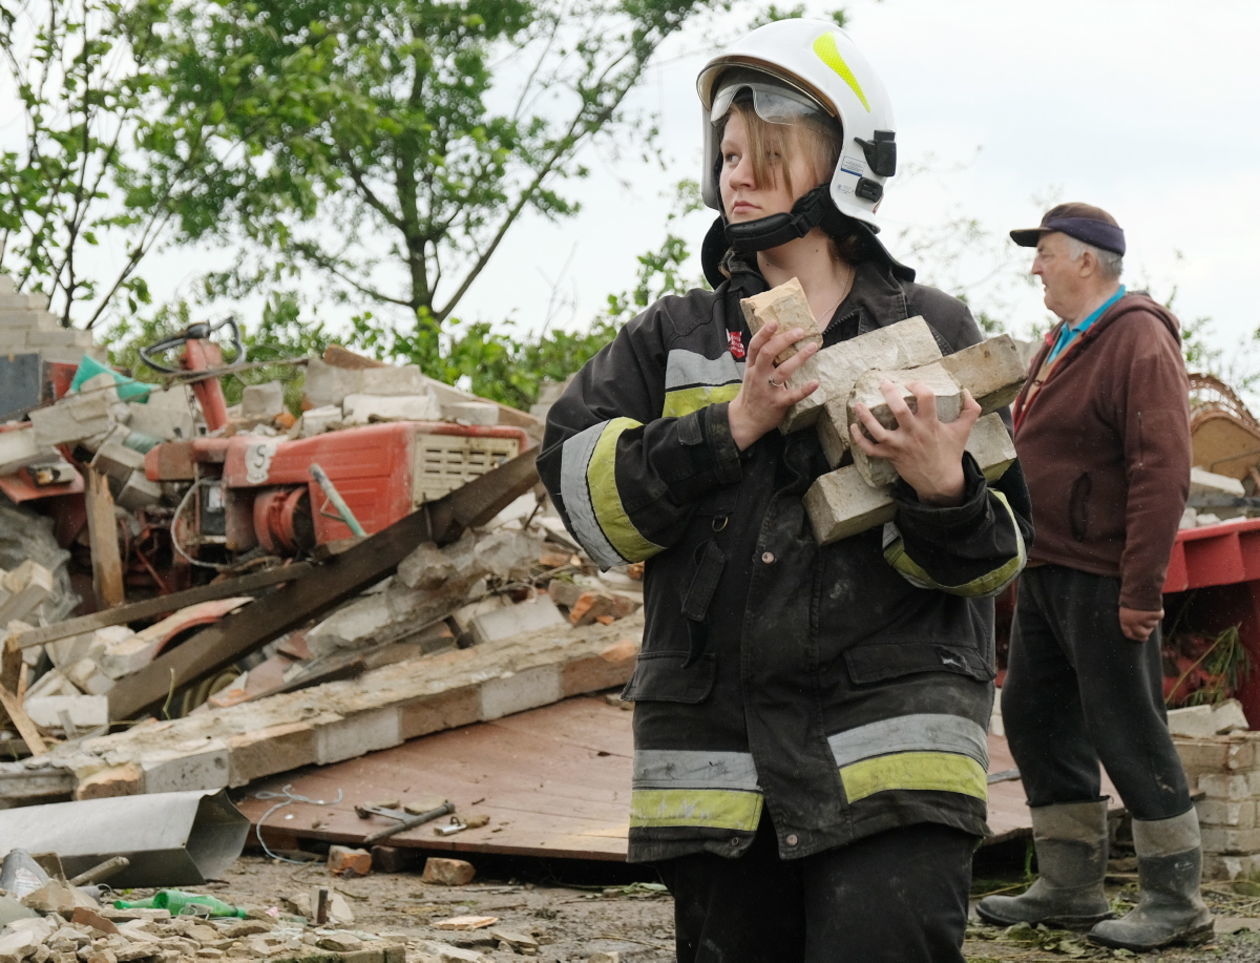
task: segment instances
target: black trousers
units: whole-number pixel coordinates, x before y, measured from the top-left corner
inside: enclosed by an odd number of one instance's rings
[[[1163,694],[1160,630],[1140,644],[1122,635],[1118,615],[1119,580],[1046,564],[1026,569],[1020,580],[1006,677],[1000,697],[1006,735],[1031,807],[1100,799],[1100,761],[1132,815],[1141,821],[1168,818],[1186,813],[1191,805],[1185,774],[1167,728]]]
[[[769,818],[763,818],[757,837],[747,854],[734,860],[708,853],[668,860],[657,865],[675,900],[676,947],[678,963],[964,963],[961,948],[965,933],[972,858],[978,838],[939,824],[918,824],[886,832],[802,859],[781,860]]]

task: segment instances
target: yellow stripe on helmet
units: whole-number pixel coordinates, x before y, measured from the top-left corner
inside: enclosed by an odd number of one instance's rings
[[[840,53],[833,33],[828,32],[817,37],[812,45],[814,53],[848,85],[868,112],[872,109],[860,84],[849,66]]]

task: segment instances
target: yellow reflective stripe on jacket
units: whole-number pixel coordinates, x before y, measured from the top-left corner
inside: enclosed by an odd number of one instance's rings
[[[832,735],[828,741],[849,801],[855,801],[883,791],[906,790],[955,792],[983,799],[987,798],[988,745],[985,729],[977,723],[962,716],[945,713],[918,713],[881,720]]]
[[[753,832],[759,823],[763,801],[752,756],[749,752],[689,750],[637,749],[634,754],[630,825],[642,827],[701,827]]]
[[[731,401],[738,393],[741,385],[735,384],[710,387],[702,386],[667,392],[662,409],[662,417],[681,417],[713,404]]]
[[[630,827],[699,827],[751,832],[755,831],[760,821],[763,802],[761,792],[730,789],[703,789],[694,787],[683,789],[636,789],[631,792]]]
[[[616,485],[616,450],[618,438],[627,430],[641,426],[639,422],[626,418],[618,418],[593,425],[566,440],[562,447],[560,491],[575,535],[595,562],[604,568],[649,558],[663,548],[642,535],[628,518]]]
[[[713,404],[731,400],[737,395],[742,382],[744,365],[725,352],[715,359],[698,352],[675,348],[669,351],[666,362],[665,385],[666,393],[662,408],[662,417],[681,417]]]
[[[1016,578],[1026,564],[1027,550],[1018,522],[1005,495],[996,489],[990,489],[989,493],[1005,511],[1017,544],[1016,554],[1003,564],[982,575],[960,584],[943,584],[934,579],[911,558],[905,549],[903,540],[899,535],[887,545],[884,551],[884,560],[916,587],[941,590],[950,594],[966,597],[985,597],[998,594]]]
[[[901,753],[867,759],[840,768],[839,772],[848,800],[854,802],[884,791],[937,791],[958,793],[987,800],[987,776],[984,768],[971,758],[951,752],[922,752]]]

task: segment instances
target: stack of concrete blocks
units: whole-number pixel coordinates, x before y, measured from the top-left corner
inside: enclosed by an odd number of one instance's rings
[[[1189,495],[1192,502],[1197,500],[1201,503],[1196,507],[1187,504],[1180,525],[1181,529],[1216,524],[1226,520],[1247,517],[1255,514],[1255,510],[1246,507],[1242,500],[1247,493],[1243,483],[1236,478],[1212,472],[1194,465],[1191,469]]]
[[[0,354],[39,354],[44,362],[77,364],[85,353],[103,360],[104,352],[93,345],[91,331],[62,327],[48,308],[48,298],[44,295],[18,292],[12,278],[0,274]]]
[[[1210,879],[1260,879],[1260,731],[1250,731],[1238,701],[1230,700],[1218,706],[1199,706],[1173,710],[1169,714],[1169,725],[1192,792],[1196,796],[1204,853],[1204,877]]]
[[[961,413],[963,388],[967,389],[980,406],[983,414],[971,431],[967,447],[988,479],[996,480],[1016,458],[1013,443],[997,411],[1014,400],[1027,375],[1018,345],[1007,336],[992,338],[945,357],[924,318],[916,316],[818,351],[799,368],[792,379],[797,385],[816,380],[820,387],[790,409],[780,429],[787,433],[814,426],[832,470],[818,478],[803,499],[818,542],[828,544],[890,521],[896,512],[891,487],[897,476],[886,459],[872,459],[853,446],[851,464],[839,467],[850,450],[848,426],[857,421],[854,404],[864,404],[881,423],[892,428],[896,422],[879,387],[886,378],[902,386],[904,400],[913,411],[918,403],[905,385],[920,381],[935,395],[938,417],[948,423]],[[797,279],[740,302],[753,332],[773,320],[784,330],[797,327],[807,332],[803,341],[822,338]],[[794,348],[776,360],[784,361]]]
[[[328,364],[317,358],[307,363],[304,399],[307,408],[294,431],[295,436],[305,437],[348,426],[395,420],[426,421],[446,421],[465,425],[494,426],[500,421],[498,405],[476,400],[462,392],[427,377],[414,365],[349,368]]]
[[[113,375],[102,373],[86,380],[76,392],[68,393],[54,403],[29,412],[35,444],[44,451],[63,445],[82,446],[93,453],[90,464],[106,477],[116,504],[129,510],[156,504],[162,497],[161,485],[146,479],[144,471],[144,452],[160,439],[130,429],[131,410],[148,407],[120,402]],[[173,431],[174,418],[166,428]]]

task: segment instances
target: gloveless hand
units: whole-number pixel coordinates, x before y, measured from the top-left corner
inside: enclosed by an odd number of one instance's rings
[[[819,384],[815,379],[798,386],[790,380],[798,370],[818,349],[817,342],[808,342],[781,364],[776,365],[774,359],[806,335],[800,327],[781,331],[777,323],[771,322],[757,331],[750,340],[742,385],[738,394],[728,407],[728,417],[732,438],[741,451],[781,424],[790,408],[817,389]]]
[[[917,411],[910,408],[903,396],[903,388],[887,378],[879,386],[898,427],[890,429],[882,425],[865,405],[855,404],[854,411],[858,420],[849,427],[853,445],[869,456],[887,459],[902,479],[914,489],[919,499],[926,504],[947,506],[961,503],[965,489],[962,456],[972,427],[980,416],[981,407],[964,389],[961,413],[957,419],[949,423],[941,422],[937,414],[935,394],[921,382],[911,382],[907,387],[915,398]]]
[[[1155,629],[1163,619],[1164,613],[1162,609],[1153,611],[1132,609],[1120,605],[1118,612],[1122,633],[1128,638],[1137,642],[1145,642],[1150,638]]]

